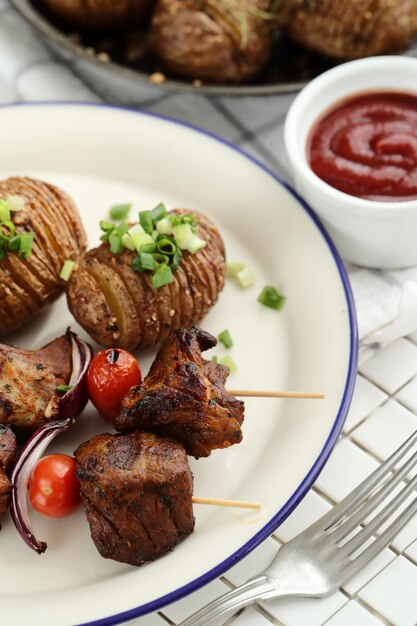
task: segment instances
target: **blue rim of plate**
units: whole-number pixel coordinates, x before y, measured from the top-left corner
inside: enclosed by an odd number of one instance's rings
[[[256,535],[226,559],[200,577],[172,592],[145,604],[109,617],[83,623],[76,626],[114,626],[158,610],[181,599],[217,578],[246,556],[273,533],[276,528],[287,518],[308,492],[326,463],[341,433],[350,405],[356,380],[358,356],[358,333],[354,300],[347,273],[342,260],[332,240],[314,212],[295,190],[268,167],[233,143],[195,125],[177,120],[168,116],[121,106],[108,104],[68,101],[53,102],[47,101],[33,102],[25,102],[0,105],[0,109],[27,107],[82,107],[113,109],[130,114],[154,117],[164,122],[181,126],[206,136],[232,150],[247,159],[270,176],[290,193],[302,207],[319,230],[333,257],[343,286],[346,299],[350,331],[350,349],[348,371],[346,382],[340,406],[330,433],[318,457],[301,483],[285,504]]]

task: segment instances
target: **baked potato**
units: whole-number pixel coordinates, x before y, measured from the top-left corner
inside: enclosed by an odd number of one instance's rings
[[[131,27],[142,23],[149,15],[156,0],[41,0],[41,4],[54,17],[64,22],[72,28],[84,30],[101,31],[112,31]]]
[[[271,50],[272,36],[269,21],[254,16],[255,12],[269,11],[271,0],[245,0],[247,6],[243,27],[241,11],[234,8],[234,1],[226,0],[159,0],[152,18],[150,32],[150,46],[153,53],[166,72],[176,76],[209,82],[226,83],[239,83],[249,79],[258,73],[269,60]]]
[[[24,202],[22,210],[11,213],[16,235],[31,232],[35,233],[30,256],[21,259],[17,251],[8,251],[0,262],[0,336],[18,327],[37,313],[47,304],[55,300],[65,289],[65,284],[60,275],[65,260],[69,259],[76,260],[86,248],[86,236],[75,204],[67,194],[54,186],[42,181],[20,177],[13,177],[0,181],[0,199],[16,196]],[[4,234],[10,229],[2,224],[0,231]]]
[[[224,284],[225,264],[225,251],[222,239],[216,227],[203,215],[194,211],[176,210],[170,213],[193,215],[197,218],[198,237],[206,241],[206,246],[194,254],[185,253],[178,267],[173,273],[173,282],[156,289],[152,286],[149,272],[138,273],[130,266],[137,253],[124,249],[118,254],[113,254],[107,242],[86,253],[72,274],[67,286],[67,296],[69,308],[77,321],[96,342],[106,347],[120,347],[128,350],[153,348],[163,341],[178,327],[190,327],[200,321],[215,303]]]
[[[318,52],[333,58],[344,60],[400,51],[417,35],[417,0],[316,0],[312,2],[308,0],[286,0],[287,32],[293,40]]]

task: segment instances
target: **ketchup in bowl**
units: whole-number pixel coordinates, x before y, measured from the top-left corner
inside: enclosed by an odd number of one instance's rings
[[[381,201],[404,201],[417,199],[417,96],[400,93],[368,93],[346,100],[322,118],[313,129],[309,141],[307,154],[311,169],[324,181],[333,187],[348,194],[370,200]]]

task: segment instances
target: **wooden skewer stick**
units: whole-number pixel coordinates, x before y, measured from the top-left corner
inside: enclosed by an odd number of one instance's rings
[[[288,398],[311,399],[325,399],[325,394],[321,392],[309,392],[287,391],[274,391],[252,390],[230,390],[226,390],[232,395],[240,397],[254,397],[277,398]]]
[[[199,504],[238,508],[254,509],[258,510],[262,508],[262,504],[255,502],[242,501],[222,499],[208,498],[193,497],[191,501],[195,504]]]

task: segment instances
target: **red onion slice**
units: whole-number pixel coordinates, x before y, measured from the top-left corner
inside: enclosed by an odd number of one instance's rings
[[[72,388],[62,396],[54,395],[51,399],[45,411],[45,416],[50,420],[35,431],[23,447],[19,454],[11,475],[12,490],[10,510],[13,521],[19,533],[27,545],[40,554],[46,550],[48,544],[37,540],[30,523],[27,500],[27,488],[31,473],[36,464],[50,443],[58,434],[67,430],[86,406],[88,400],[87,377],[87,371],[93,355],[93,351],[89,345],[68,329],[67,336],[70,340],[72,345],[72,371],[68,385]]]
[[[27,488],[31,473],[37,462],[49,444],[59,433],[64,432],[70,427],[75,420],[69,418],[64,420],[54,421],[46,423],[35,431],[23,447],[14,466],[11,476],[11,481],[13,486],[11,497],[10,510],[13,521],[19,533],[28,546],[40,554],[46,550],[48,544],[37,540],[33,532],[29,517],[27,501]]]

